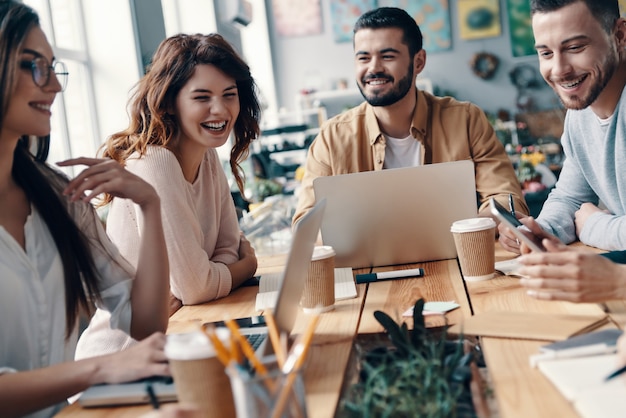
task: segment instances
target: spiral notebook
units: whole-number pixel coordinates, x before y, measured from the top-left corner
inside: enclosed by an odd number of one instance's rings
[[[82,393],[78,400],[82,407],[90,407],[142,404],[150,403],[150,397],[148,393],[148,385],[150,385],[156,398],[160,403],[177,401],[176,389],[173,380],[167,377],[153,377],[133,382],[114,384],[103,384],[91,386]]]

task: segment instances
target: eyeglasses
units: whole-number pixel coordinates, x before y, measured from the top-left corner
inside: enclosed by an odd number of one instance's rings
[[[31,70],[33,80],[36,85],[42,88],[49,84],[51,72],[54,72],[61,86],[61,92],[65,89],[67,83],[68,73],[66,65],[62,62],[55,62],[52,66],[45,57],[37,57],[30,61],[26,60],[20,62],[21,69]]]

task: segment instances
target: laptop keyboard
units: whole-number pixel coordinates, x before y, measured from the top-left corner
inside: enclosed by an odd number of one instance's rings
[[[261,344],[265,339],[268,335],[266,333],[263,333],[259,334],[251,334],[245,335],[246,338],[254,350],[256,350]]]

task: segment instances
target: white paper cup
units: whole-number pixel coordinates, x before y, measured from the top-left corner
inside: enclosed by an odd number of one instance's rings
[[[235,418],[236,414],[230,382],[223,365],[217,357],[216,351],[207,336],[201,331],[188,333],[168,335],[165,350],[176,387],[178,401],[182,404],[192,405],[202,412],[203,416],[216,416],[228,418]],[[218,328],[215,333],[225,346],[229,346],[230,334],[229,330],[225,328]]]

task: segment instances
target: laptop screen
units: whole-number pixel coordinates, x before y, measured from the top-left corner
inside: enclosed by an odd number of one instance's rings
[[[316,199],[326,199],[327,203],[321,230],[324,245],[331,245],[336,253],[335,266],[357,268],[383,266],[455,258],[456,252],[450,226],[455,220],[476,217],[477,211],[474,165],[470,160],[452,162],[426,165],[414,167],[365,172],[316,178],[313,183]]]

